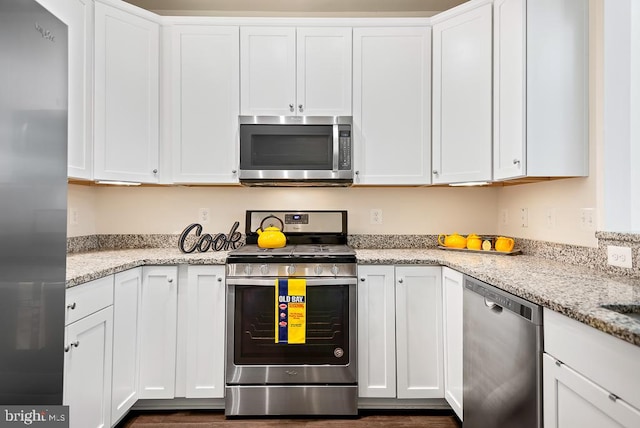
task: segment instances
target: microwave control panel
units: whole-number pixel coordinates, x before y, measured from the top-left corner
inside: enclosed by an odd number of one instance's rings
[[[352,150],[351,133],[350,126],[343,128],[341,125],[339,128],[339,170],[352,170]]]

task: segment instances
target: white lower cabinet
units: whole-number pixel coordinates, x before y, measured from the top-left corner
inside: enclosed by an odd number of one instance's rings
[[[112,345],[113,299],[113,275],[83,285],[68,289],[66,294],[67,316],[67,324],[65,328],[65,343],[63,404],[69,406],[70,428],[102,428],[111,426],[110,411],[111,405]],[[69,312],[77,314],[77,318],[70,316]],[[111,291],[111,294],[104,294],[104,290]]]
[[[225,266],[188,266],[186,290],[187,301],[186,346],[186,398],[223,398],[225,388],[224,377],[225,347]]]
[[[638,364],[640,360],[640,348],[549,310],[544,310],[545,325],[544,334],[545,352],[543,358],[543,411],[545,428],[635,428],[640,427],[640,372]]]
[[[177,290],[177,266],[145,266],[142,270],[142,279],[141,302],[139,320],[139,351],[140,355],[139,374],[139,399],[159,399],[174,398],[176,365]]]
[[[360,282],[358,288],[358,369],[359,396],[370,398],[440,398],[444,397],[443,375],[441,268],[434,266],[359,266],[358,271]]]
[[[463,415],[463,274],[447,267],[442,267],[443,322],[444,378],[444,395],[446,400],[462,421]]]
[[[551,356],[545,353],[543,358],[544,411],[546,428],[571,428],[575,427],[588,428],[617,428],[621,427],[632,428],[640,427],[640,411],[632,407],[621,399],[617,399],[614,395]]]
[[[114,308],[113,341],[112,401],[111,416],[112,423],[116,423],[123,417],[138,399],[138,380],[139,346],[138,323],[142,290],[142,268],[135,268],[116,274],[114,282]]]

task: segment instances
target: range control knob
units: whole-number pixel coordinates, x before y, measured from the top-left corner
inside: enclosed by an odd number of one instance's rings
[[[244,266],[244,273],[247,275],[251,275],[253,269],[252,265],[248,264]]]
[[[339,273],[339,269],[340,270],[338,266],[334,264],[331,268],[331,272],[333,275],[337,275]]]
[[[321,275],[323,271],[323,266],[321,265],[316,265],[314,269],[315,274],[317,275]]]
[[[295,265],[291,264],[293,265],[288,266],[286,270],[288,275],[293,275],[295,273],[296,269]]]
[[[260,272],[263,276],[268,274],[269,273],[269,269],[268,265],[264,264],[260,266]]]

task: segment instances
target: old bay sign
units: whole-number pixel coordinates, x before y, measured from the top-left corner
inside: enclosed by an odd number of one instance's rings
[[[209,250],[217,251],[235,249],[243,245],[240,241],[242,234],[237,231],[239,223],[237,220],[232,226],[228,234],[219,233],[214,236],[208,233],[202,234],[203,227],[199,224],[195,223],[186,227],[180,236],[178,244],[180,250],[185,253],[191,253],[195,251],[201,252],[205,252]],[[185,247],[187,238],[192,231],[195,233],[196,242],[188,248]]]

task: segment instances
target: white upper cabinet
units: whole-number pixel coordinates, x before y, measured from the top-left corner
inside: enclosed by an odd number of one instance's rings
[[[170,100],[170,115],[171,131],[166,139],[170,155],[171,183],[207,183],[214,184],[237,183],[237,142],[240,88],[239,83],[239,28],[234,26],[176,25],[169,29],[170,50],[168,54],[170,71],[165,81]]]
[[[431,29],[425,27],[398,27],[354,28],[353,33],[354,40],[353,63],[353,106],[354,160],[356,175],[355,184],[394,185],[430,184],[431,88]]]
[[[490,0],[479,0],[470,2],[434,17],[433,35],[433,184],[492,180],[492,7]]]
[[[494,156],[494,180],[500,180],[520,177],[573,176],[588,175],[588,2],[581,0],[496,0],[494,6]]]
[[[93,42],[93,0],[37,0],[47,9],[68,26],[68,53],[69,57],[68,82],[68,178],[92,180],[93,152],[92,115],[93,107]]]
[[[335,27],[309,28],[281,27],[241,27],[240,32],[241,115],[351,115],[351,28]]]
[[[152,14],[121,2],[102,3],[95,2],[95,102],[94,179],[134,181],[152,183],[158,182],[159,86],[159,25],[151,20]]]

